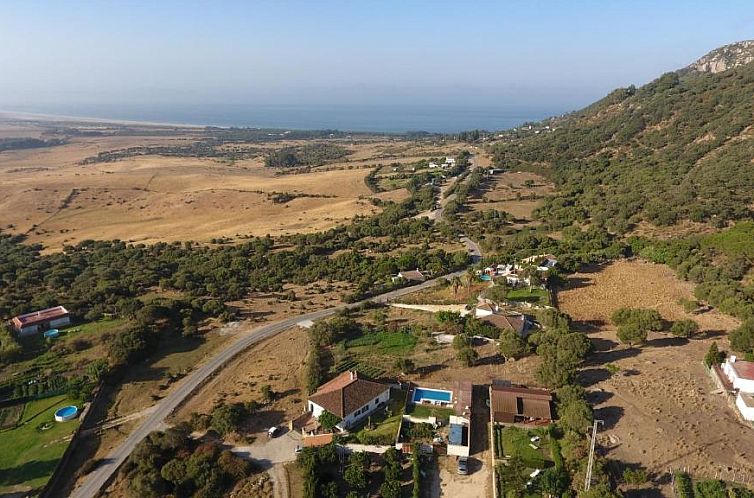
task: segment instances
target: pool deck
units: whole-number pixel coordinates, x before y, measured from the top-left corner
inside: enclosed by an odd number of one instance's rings
[[[456,403],[456,392],[452,389],[448,389],[447,387],[438,385],[429,385],[425,384],[419,385],[412,383],[409,390],[408,400],[411,403],[419,405],[432,405],[443,407],[454,407]],[[417,389],[431,390],[448,392],[451,393],[451,401],[449,402],[442,401],[434,403],[429,402],[417,403],[414,399],[415,393]]]

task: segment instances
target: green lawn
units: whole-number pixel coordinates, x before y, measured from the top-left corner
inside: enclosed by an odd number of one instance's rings
[[[544,305],[550,305],[548,290],[537,287],[533,287],[531,290],[527,287],[521,287],[523,288],[513,289],[506,294],[506,298],[511,301],[516,301],[529,302],[533,304]]]
[[[363,427],[359,430],[353,431],[357,440],[369,444],[392,444],[397,436],[398,430],[403,414],[403,410],[407,393],[403,391],[392,390],[391,397],[388,406],[387,412],[382,412],[371,416],[369,420],[363,423],[370,422],[374,428],[370,429]]]
[[[450,416],[455,414],[454,409],[441,407],[432,405],[411,404],[408,409],[408,413],[414,417],[420,418],[435,417],[442,420],[447,420]]]
[[[345,345],[347,349],[354,349],[358,352],[365,352],[375,351],[386,355],[403,356],[412,351],[417,342],[417,338],[412,334],[405,332],[378,332],[380,333],[366,334],[361,337],[347,341]]]
[[[504,456],[509,457],[516,455],[521,457],[525,465],[532,469],[538,468],[543,469],[550,460],[549,438],[543,430],[526,430],[515,427],[505,427],[502,431],[502,448]],[[530,438],[534,436],[540,436],[539,449],[532,448]]]
[[[54,422],[54,412],[59,408],[74,403],[66,396],[51,397],[26,403],[21,421],[21,425],[17,428],[0,432],[0,439],[2,443],[2,451],[0,451],[0,493],[17,489],[34,489],[43,486],[51,476],[57,463],[68,446],[70,437],[79,425],[78,419],[62,423]],[[48,422],[50,427],[47,431],[38,428]]]

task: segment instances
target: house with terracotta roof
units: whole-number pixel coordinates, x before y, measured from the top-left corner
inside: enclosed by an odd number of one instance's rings
[[[730,390],[734,392],[736,397],[735,404],[741,415],[746,421],[754,421],[754,362],[739,360],[734,354],[727,358],[725,362],[720,366],[723,374],[728,382],[724,382],[725,386],[730,386]]]
[[[16,316],[11,321],[13,327],[20,336],[30,335],[70,324],[70,315],[67,309],[61,306],[50,308]]]
[[[542,389],[531,389],[512,385],[499,381],[494,381],[490,387],[490,398],[491,418],[493,422],[510,424],[517,423],[549,423],[552,419],[552,395],[549,391]]]
[[[328,411],[342,420],[335,426],[341,430],[346,430],[379,408],[385,406],[390,398],[390,386],[360,377],[357,371],[346,371],[330,381],[324,384],[313,394],[308,399],[308,408],[314,417],[318,418],[323,412]]]

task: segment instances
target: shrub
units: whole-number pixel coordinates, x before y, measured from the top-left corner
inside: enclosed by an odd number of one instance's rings
[[[698,332],[699,328],[698,324],[693,320],[688,319],[686,320],[681,320],[674,322],[670,329],[670,333],[675,336],[680,337],[690,337]]]

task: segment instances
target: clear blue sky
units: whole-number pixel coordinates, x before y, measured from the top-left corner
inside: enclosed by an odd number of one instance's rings
[[[576,108],[619,86],[645,83],[663,72],[684,66],[716,46],[754,37],[754,1],[731,1],[561,1],[422,1],[418,0],[280,1],[64,1],[5,0],[0,5],[0,107],[52,103],[153,103],[338,104],[507,105]]]

